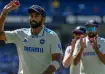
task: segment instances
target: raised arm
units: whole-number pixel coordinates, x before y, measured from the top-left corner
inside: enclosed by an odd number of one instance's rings
[[[4,6],[4,7],[1,13],[0,18],[0,40],[5,40],[6,38],[5,37],[4,30],[4,26],[6,18],[8,14],[8,12],[12,11],[12,10],[16,9],[20,6],[19,1],[11,1],[11,2]]]
[[[83,53],[83,51],[86,45],[86,40],[84,39],[83,41],[83,38],[80,38],[80,42],[77,42],[77,44],[75,48],[75,50],[73,56],[74,60],[73,61],[74,65],[77,65],[80,61],[81,57]]]
[[[70,66],[73,61],[73,54],[75,47],[76,39],[72,39],[71,46],[68,46],[65,52],[65,54],[63,60],[63,66],[66,68],[70,67],[69,66],[69,64]]]

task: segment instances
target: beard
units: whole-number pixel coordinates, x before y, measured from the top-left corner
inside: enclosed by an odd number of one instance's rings
[[[35,29],[41,26],[42,24],[42,20],[39,22],[37,22],[33,20],[31,21],[30,19],[30,24],[31,28],[35,28]]]
[[[93,38],[97,36],[97,34],[92,32],[90,32],[89,34],[88,32],[88,37],[91,38]]]

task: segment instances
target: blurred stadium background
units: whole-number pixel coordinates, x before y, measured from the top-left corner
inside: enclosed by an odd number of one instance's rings
[[[105,27],[105,0],[20,0],[21,5],[18,9],[11,12],[9,14],[6,20],[5,29],[6,30],[13,30],[15,29],[29,27],[29,22],[27,10],[31,5],[36,4],[40,5],[45,8],[47,15],[45,25],[53,30],[55,30],[58,34],[60,38],[62,43],[63,51],[64,52],[67,45],[70,44],[71,39],[73,38],[72,33],[72,31],[76,26],[80,25],[84,25],[84,23],[88,20],[92,19],[97,20],[100,24],[100,29],[101,31],[99,35],[103,37],[105,37],[105,31],[104,33]],[[18,68],[18,58],[16,48],[17,47],[13,44],[4,45],[4,47],[0,42],[0,74],[17,74]],[[65,69],[62,65],[61,68],[55,73],[58,74],[69,74],[69,68]],[[1,12],[5,4],[6,4],[11,0],[0,0],[0,12]]]

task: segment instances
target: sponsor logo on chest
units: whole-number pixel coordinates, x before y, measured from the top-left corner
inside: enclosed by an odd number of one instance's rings
[[[34,47],[30,47],[24,46],[24,51],[31,52],[43,53],[43,48]]]
[[[30,52],[43,53],[44,51],[43,44],[45,47],[45,40],[43,39],[39,39],[34,41],[34,39],[28,40],[30,39],[25,38],[23,41],[24,47],[24,51],[29,52]]]

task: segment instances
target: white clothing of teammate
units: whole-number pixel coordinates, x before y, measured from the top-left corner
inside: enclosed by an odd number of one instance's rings
[[[73,64],[73,60],[72,63],[70,66],[70,74],[80,74],[80,64],[76,65],[75,67]],[[65,53],[65,57],[69,55],[70,55],[70,54],[72,51],[72,47],[70,46],[69,45],[66,49]]]
[[[104,74],[105,72],[105,65],[101,62],[96,54],[95,50],[93,49],[91,44],[88,38],[88,35],[87,37],[82,40],[86,40],[86,47],[84,49],[83,53],[81,57],[82,65],[83,65],[85,74]],[[97,37],[98,46],[99,50],[102,54],[105,54],[105,39],[100,37]],[[73,56],[75,57],[77,54],[80,48],[80,40],[78,40],[76,44],[76,45]],[[81,70],[80,68],[81,71],[79,72],[82,74],[83,70],[82,72],[82,67],[80,65]]]

